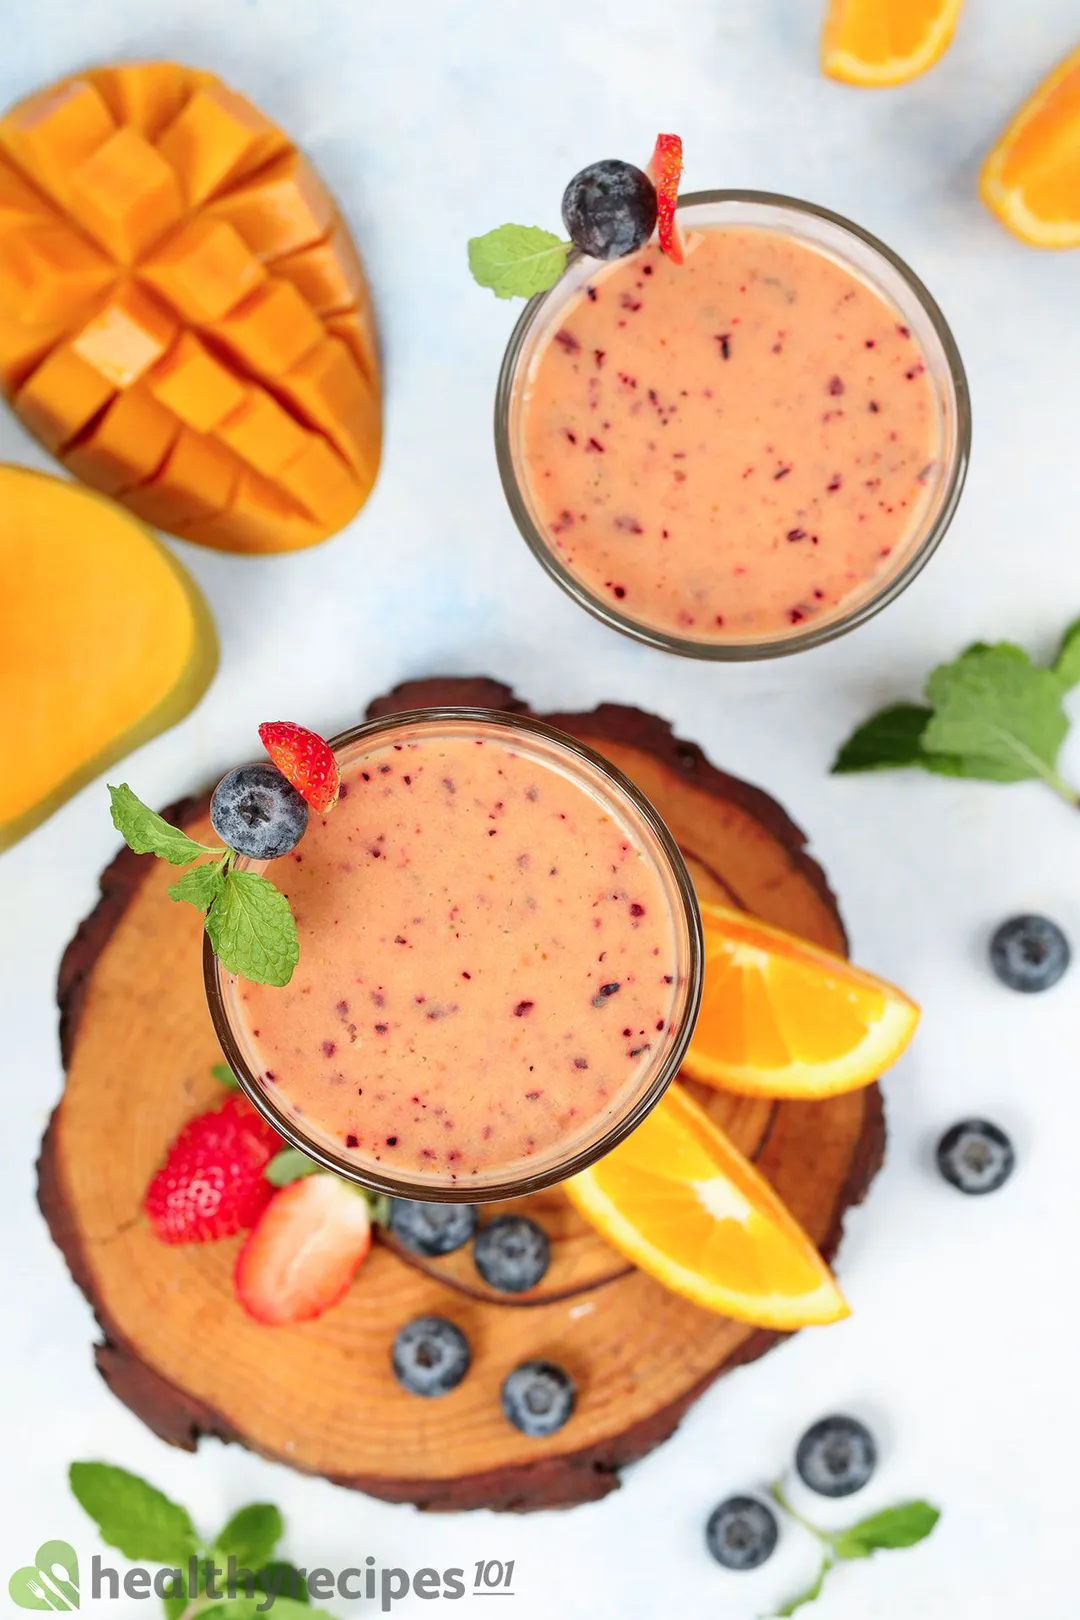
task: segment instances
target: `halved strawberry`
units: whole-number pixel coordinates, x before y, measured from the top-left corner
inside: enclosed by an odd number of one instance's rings
[[[328,743],[316,733],[295,723],[280,721],[259,725],[259,736],[273,763],[316,813],[324,814],[332,809],[337,800],[340,786],[340,775],[336,759]]]
[[[244,1096],[231,1096],[220,1108],[203,1113],[188,1122],[170,1146],[164,1162],[152,1178],[142,1204],[159,1240],[171,1244],[216,1241],[255,1224],[274,1193],[263,1172],[271,1159],[284,1145],[277,1132],[258,1115]]]
[[[646,171],[657,190],[657,229],[660,248],[673,262],[680,265],[684,263],[683,239],[676,220],[676,210],[679,186],[683,167],[683,152],[681,136],[660,133]]]
[[[294,1181],[277,1192],[242,1247],[236,1263],[235,1286],[238,1299],[248,1314],[266,1325],[294,1324],[319,1316],[343,1296],[372,1245],[370,1207],[363,1194],[331,1174],[319,1173]]]

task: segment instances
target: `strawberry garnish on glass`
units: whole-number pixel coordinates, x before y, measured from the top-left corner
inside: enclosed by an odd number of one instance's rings
[[[653,183],[657,194],[657,234],[661,251],[675,263],[680,265],[684,263],[684,247],[682,235],[676,220],[676,211],[679,187],[683,168],[683,152],[681,136],[660,133],[646,171]]]
[[[328,743],[316,733],[293,722],[278,721],[260,724],[259,736],[274,765],[316,813],[324,814],[331,810],[337,801],[340,785],[340,776],[336,759]]]

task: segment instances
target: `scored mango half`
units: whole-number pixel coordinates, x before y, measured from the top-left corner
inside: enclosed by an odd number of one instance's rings
[[[212,75],[170,62],[143,62],[93,69],[33,94],[0,118],[0,386],[25,426],[76,475],[160,529],[231,552],[276,552],[315,544],[341,528],[360,509],[375,482],[381,450],[381,389],[373,308],[359,255],[328,191],[300,151],[253,104]]]

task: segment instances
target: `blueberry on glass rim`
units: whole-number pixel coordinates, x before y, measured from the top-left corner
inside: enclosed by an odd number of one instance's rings
[[[938,1169],[945,1180],[965,1195],[981,1195],[995,1192],[1009,1179],[1015,1167],[1015,1151],[1009,1138],[998,1126],[986,1120],[968,1119],[959,1122],[946,1131],[939,1141],[936,1152]]]
[[[599,261],[611,261],[642,249],[656,235],[660,252],[674,263],[683,264],[683,243],[675,219],[682,165],[682,141],[677,135],[660,135],[646,171],[621,159],[607,159],[588,165],[569,181],[562,198],[562,216],[569,242],[542,228],[507,223],[468,242],[469,267],[476,281],[502,298],[530,297],[553,287],[565,270],[571,248]]]
[[[645,172],[626,161],[608,159],[589,165],[574,176],[565,189],[562,201],[562,219],[571,241],[584,255],[603,260],[620,258],[643,247],[651,238],[657,222],[657,197],[655,187]]]
[[[478,1214],[477,1206],[446,1204],[394,1198],[390,1200],[389,1230],[405,1248],[416,1254],[430,1258],[446,1255],[463,1247],[473,1236],[476,1230]]]
[[[500,1292],[517,1293],[533,1288],[543,1279],[550,1262],[550,1243],[544,1230],[527,1217],[507,1215],[498,1217],[480,1229],[474,1241],[474,1258],[477,1269],[484,1281]]]
[[[445,1395],[459,1385],[470,1367],[471,1355],[466,1335],[453,1322],[434,1316],[418,1317],[400,1329],[394,1340],[391,1357],[392,1369],[399,1384],[408,1392],[429,1398]]]
[[[706,1545],[713,1558],[726,1569],[734,1571],[748,1571],[758,1568],[771,1557],[778,1541],[778,1527],[775,1515],[767,1505],[755,1498],[747,1496],[733,1496],[720,1503],[710,1515],[705,1528]]]
[[[1062,978],[1070,964],[1071,952],[1067,937],[1056,923],[1045,917],[1033,914],[1021,914],[1008,919],[999,925],[992,937],[989,951],[992,968],[999,980],[1010,988],[1023,993],[1038,993],[1051,988]]]
[[[224,843],[241,855],[256,860],[271,860],[289,853],[301,841],[308,824],[308,808],[303,798],[273,764],[255,763],[234,768],[220,781],[211,799],[210,817],[214,830]]]
[[[555,1364],[539,1359],[524,1363],[513,1370],[504,1381],[501,1392],[502,1409],[509,1422],[523,1434],[531,1438],[542,1438],[557,1432],[569,1419],[574,1409],[577,1389],[566,1371]]]
[[[797,1474],[808,1488],[823,1496],[837,1498],[852,1494],[865,1486],[873,1474],[877,1460],[877,1450],[872,1434],[860,1421],[844,1415],[834,1414],[821,1419],[810,1427],[799,1441],[795,1459]]]

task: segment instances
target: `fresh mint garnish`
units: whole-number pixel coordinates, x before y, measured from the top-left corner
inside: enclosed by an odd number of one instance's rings
[[[809,1521],[792,1506],[779,1481],[770,1486],[770,1493],[778,1506],[816,1539],[822,1548],[821,1562],[814,1583],[775,1612],[776,1620],[786,1620],[819,1597],[827,1577],[837,1563],[864,1558],[879,1550],[900,1550],[916,1545],[932,1533],[940,1517],[940,1511],[927,1502],[919,1500],[899,1504],[862,1520],[844,1531],[826,1532]]]
[[[264,876],[235,868],[235,852],[227,847],[211,847],[197,843],[141,802],[127,784],[109,787],[113,823],[136,854],[153,854],[175,865],[190,865],[167,890],[172,900],[190,903],[205,916],[205,928],[214,951],[225,970],[253,982],[280,987],[288,983],[300,955],[295,922],[286,897]],[[200,862],[202,855],[216,858]]]
[[[240,1089],[238,1081],[231,1068],[226,1063],[221,1063],[210,1066],[212,1077],[228,1089]]]
[[[264,1620],[270,1610],[280,1620],[333,1620],[324,1610],[311,1610],[306,1578],[292,1563],[272,1557],[285,1529],[279,1509],[269,1503],[254,1503],[238,1510],[210,1543],[200,1537],[187,1511],[144,1480],[120,1468],[98,1462],[74,1462],[69,1469],[69,1482],[76,1499],[97,1525],[103,1540],[133,1562],[163,1564],[180,1576],[179,1586],[161,1599],[166,1620],[195,1620]],[[231,1558],[234,1575],[245,1572],[256,1595],[226,1596]],[[187,1589],[196,1560],[194,1590]]]
[[[288,983],[299,958],[299,946],[295,923],[287,898],[267,879],[250,871],[239,871],[230,866],[227,870],[221,891],[207,912],[205,926],[214,952],[227,971],[256,982],[280,987]]]
[[[219,854],[223,852],[193,841],[181,830],[142,803],[126,783],[117,787],[109,786],[113,824],[135,854],[153,854],[175,865],[187,865],[205,854]]]
[[[940,775],[1006,783],[1040,779],[1069,804],[1080,807],[1080,793],[1059,774],[1057,760],[1070,725],[1063,706],[1064,695],[1080,682],[1080,620],[1068,628],[1053,666],[1035,665],[1025,650],[1011,643],[976,644],[951,663],[935,668],[926,683],[926,704],[894,703],[863,724],[842,747],[831,769],[838,774],[915,767]]]
[[[97,1525],[103,1540],[132,1560],[144,1560],[167,1564],[182,1563],[200,1551],[198,1536],[187,1511],[140,1478],[118,1467],[96,1462],[74,1462],[69,1469],[70,1487],[77,1500]]]
[[[252,1503],[242,1509],[232,1517],[216,1537],[213,1550],[225,1563],[231,1555],[235,1558],[238,1566],[253,1570],[260,1569],[273,1554],[282,1536],[284,1528],[281,1513],[274,1504]]]
[[[469,240],[468,247],[469,268],[478,284],[492,290],[498,298],[508,299],[514,297],[529,298],[552,287],[565,270],[571,244],[538,227],[505,224],[481,236]]]
[[[206,913],[222,894],[226,885],[226,865],[229,858],[227,853],[218,861],[212,861],[193,867],[182,873],[176,883],[169,886],[168,893],[173,900],[191,903],[201,912]]]

